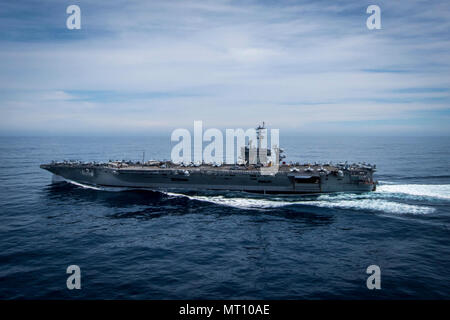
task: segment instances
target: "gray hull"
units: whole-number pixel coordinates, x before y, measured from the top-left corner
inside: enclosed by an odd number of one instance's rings
[[[281,171],[273,175],[262,175],[258,170],[206,170],[198,168],[191,168],[187,170],[174,169],[144,168],[112,168],[103,166],[63,165],[53,165],[49,164],[40,166],[56,175],[69,180],[88,185],[96,186],[113,187],[143,188],[157,190],[191,190],[195,191],[214,190],[223,190],[282,194],[287,193],[291,194],[349,192],[367,192],[375,189],[371,174],[368,181],[366,174],[365,181],[350,172],[344,172],[342,176],[335,174],[315,174],[307,176],[303,173],[297,173],[286,171]]]

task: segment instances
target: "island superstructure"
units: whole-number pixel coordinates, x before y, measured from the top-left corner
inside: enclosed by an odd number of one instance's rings
[[[40,165],[42,168],[67,180],[91,186],[105,187],[138,188],[167,191],[199,191],[212,190],[254,192],[268,194],[296,194],[350,192],[364,192],[375,191],[376,183],[373,178],[373,174],[376,170],[376,166],[364,163],[302,163],[288,163],[284,161],[283,149],[275,148],[275,157],[280,161],[275,164],[268,160],[272,154],[270,149],[262,148],[259,142],[262,137],[260,132],[266,128],[258,125],[257,132],[258,143],[256,147],[246,146],[241,149],[241,157],[235,164],[207,163],[182,163],[176,164],[170,161],[152,161],[142,162],[120,161],[110,161],[105,163],[70,161],[55,162]]]

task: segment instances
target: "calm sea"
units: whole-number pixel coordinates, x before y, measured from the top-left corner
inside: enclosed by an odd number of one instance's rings
[[[148,159],[169,159],[171,146],[168,137],[15,137],[2,137],[0,143],[0,298],[47,299],[51,298],[198,299],[280,299],[367,298],[371,299],[450,298],[450,138],[372,137],[280,138],[289,160],[298,161],[364,161],[377,164],[378,189],[375,193],[310,196],[260,196],[236,193],[169,194],[149,191],[113,191],[89,189],[63,182],[51,184],[51,174],[39,168],[40,163],[66,159],[106,161],[110,159],[140,159],[144,150]],[[74,264],[81,267],[81,290],[68,290],[66,286],[66,267]],[[377,264],[381,270],[381,290],[368,290],[366,286],[366,267]]]

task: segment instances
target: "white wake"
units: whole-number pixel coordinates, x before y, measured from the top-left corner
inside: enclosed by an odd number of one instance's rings
[[[406,204],[384,199],[368,199],[360,198],[365,195],[345,194],[340,194],[333,197],[329,195],[320,196],[315,200],[297,200],[287,201],[284,199],[261,199],[234,197],[232,198],[221,196],[191,196],[173,193],[166,193],[169,195],[186,197],[195,200],[208,202],[210,203],[244,209],[268,209],[294,205],[317,206],[315,207],[345,209],[377,211],[396,214],[428,214],[434,212],[434,208],[426,206]]]
[[[361,210],[376,211],[397,214],[428,214],[434,212],[436,209],[427,205],[417,204],[407,204],[400,201],[405,200],[418,200],[432,203],[438,200],[450,200],[450,185],[399,184],[384,184],[377,186],[377,192],[372,192],[360,194],[345,193],[329,194],[325,194],[317,196],[277,197],[269,196],[266,198],[261,197],[255,198],[238,196],[234,197],[219,195],[213,195],[209,196],[203,195],[188,195],[177,193],[165,192],[167,195],[175,197],[186,197],[193,200],[208,202],[220,205],[244,209],[266,209],[297,205],[312,206],[326,208]],[[103,190],[105,189],[86,185],[72,181],[67,181],[80,187],[97,190]]]
[[[412,184],[403,184],[396,185],[390,184],[388,185],[381,185],[377,187],[377,192],[381,193],[394,194],[402,194],[409,195],[421,198],[432,198],[439,199],[450,200],[450,185],[434,185]]]

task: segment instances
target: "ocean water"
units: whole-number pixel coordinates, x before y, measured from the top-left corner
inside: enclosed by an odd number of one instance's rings
[[[169,159],[171,146],[168,137],[1,137],[0,142],[0,298],[5,299],[114,299],[369,299],[450,298],[450,137],[444,137],[330,137],[280,137],[289,161],[364,161],[378,164],[376,178],[380,183],[376,192],[364,194],[344,194],[311,196],[266,196],[236,193],[166,193],[138,190],[97,190],[64,182],[52,183],[50,173],[38,168],[41,163],[57,160],[69,159],[106,161],[110,159],[140,160],[145,149],[147,159]],[[81,267],[81,290],[68,290],[66,286],[66,267],[74,264]],[[381,290],[368,290],[366,268],[377,264],[381,270]]]

